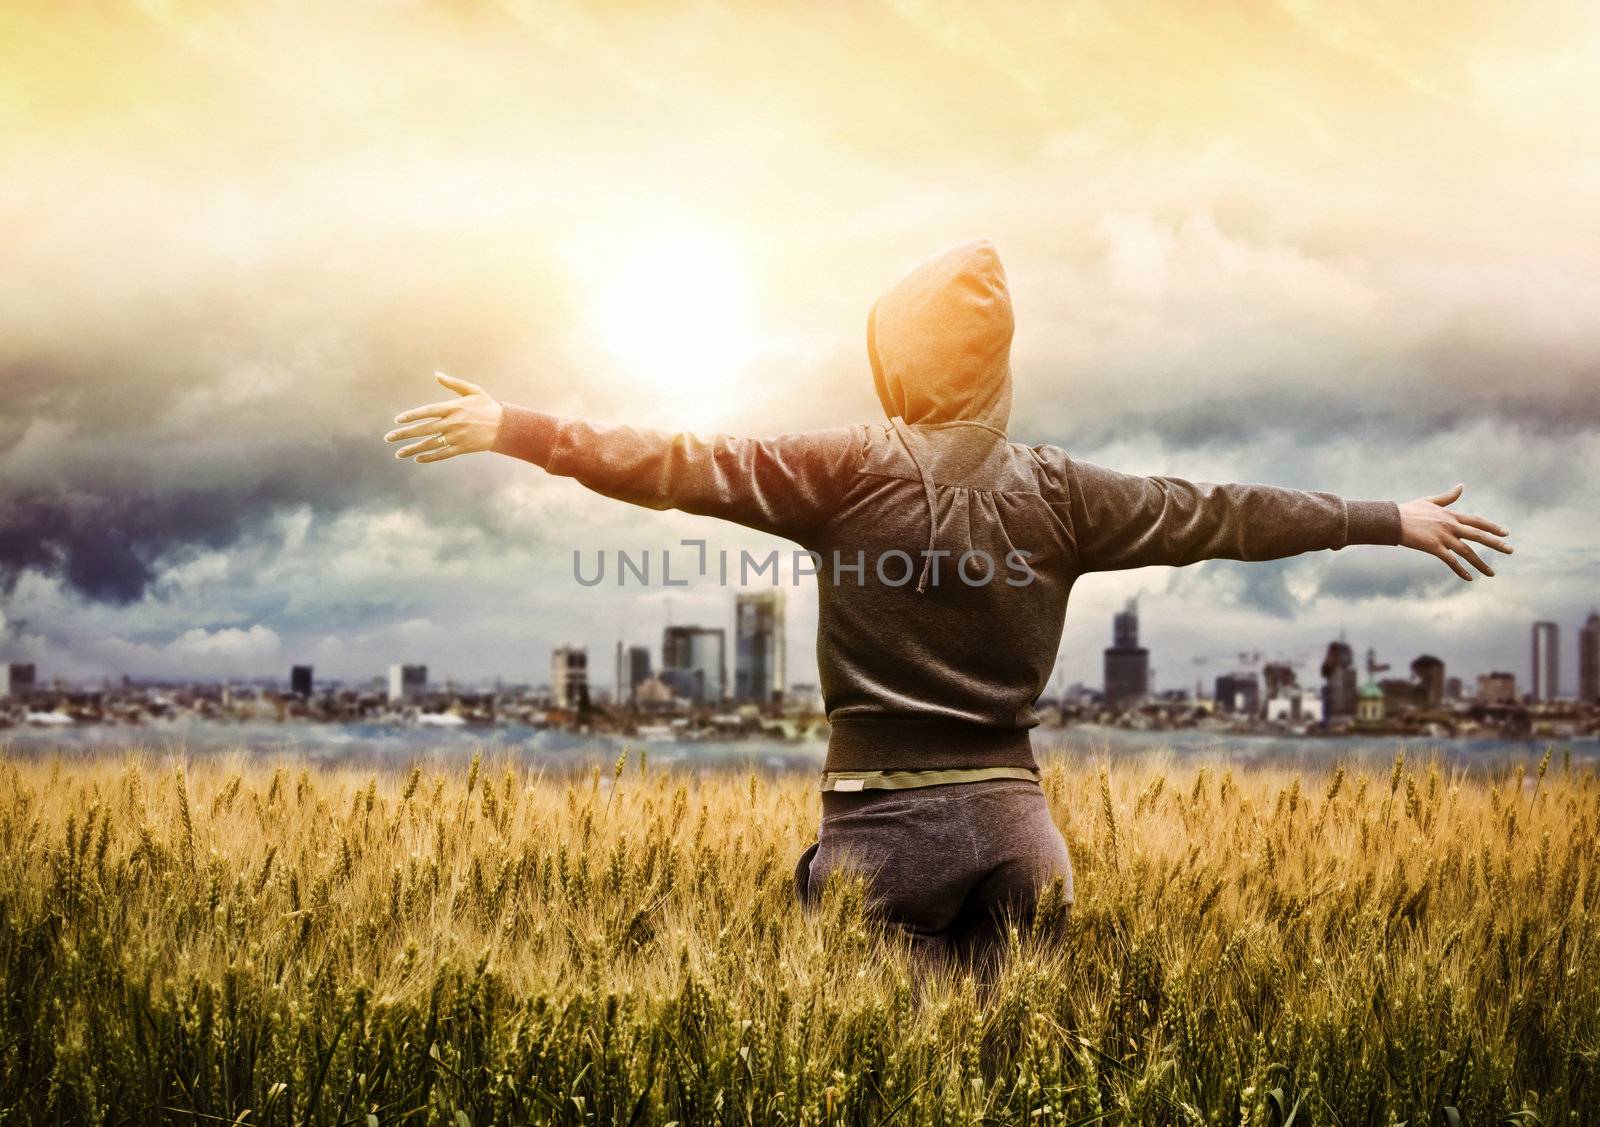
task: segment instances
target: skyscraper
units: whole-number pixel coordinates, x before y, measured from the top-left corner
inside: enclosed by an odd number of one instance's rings
[[[1214,690],[1216,706],[1220,711],[1242,715],[1253,715],[1260,709],[1260,684],[1256,673],[1246,671],[1219,675],[1215,680]]]
[[[639,686],[652,678],[651,657],[649,647],[633,645],[624,651],[619,641],[617,663],[617,690],[619,703],[636,704]]]
[[[35,686],[35,666],[31,663],[0,663],[0,699],[11,697],[23,697],[31,693]]]
[[[1324,716],[1328,721],[1352,717],[1356,714],[1357,698],[1357,675],[1351,648],[1342,638],[1329,644],[1320,670],[1324,680],[1323,694]]]
[[[667,626],[663,634],[662,657],[662,677],[678,695],[700,703],[720,703],[726,695],[725,631],[721,628],[710,628],[695,626]]]
[[[589,707],[589,691],[586,647],[558,646],[552,649],[551,668],[551,686],[553,703],[558,707],[582,710]]]
[[[780,590],[736,594],[735,615],[736,652],[735,657],[735,697],[742,702],[760,704],[782,703],[786,681],[785,664],[784,593]]]
[[[389,669],[388,700],[393,703],[420,698],[426,692],[427,678],[427,666],[420,664],[392,664]]]
[[[1293,666],[1283,662],[1269,662],[1262,667],[1263,688],[1266,698],[1271,699],[1292,695],[1298,687],[1297,676]]]
[[[1579,633],[1578,654],[1579,699],[1589,703],[1600,703],[1600,609],[1592,611]]]
[[[1477,679],[1476,700],[1482,704],[1514,704],[1517,699],[1515,677],[1511,671],[1496,671],[1485,674],[1480,674]]]
[[[1445,696],[1446,677],[1445,664],[1442,660],[1432,655],[1424,654],[1416,658],[1411,665],[1411,671],[1424,693],[1427,706],[1436,709],[1442,702]]]
[[[1549,702],[1555,700],[1559,691],[1559,631],[1556,623],[1547,621],[1533,623],[1532,634],[1532,649],[1530,675],[1530,697],[1533,703]]]
[[[308,699],[313,693],[313,667],[309,665],[295,665],[291,667],[290,688],[291,693]]]
[[[1129,600],[1122,611],[1113,616],[1113,645],[1104,651],[1104,696],[1107,704],[1116,707],[1139,701],[1149,695],[1149,670],[1148,651],[1138,645],[1139,624],[1137,602],[1136,598]]]

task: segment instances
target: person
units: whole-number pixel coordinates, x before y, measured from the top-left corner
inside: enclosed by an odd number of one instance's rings
[[[456,398],[403,412],[386,439],[407,444],[395,456],[428,464],[486,450],[520,458],[622,502],[716,517],[791,539],[814,556],[819,594],[817,661],[830,732],[821,781],[822,816],[817,839],[795,864],[796,893],[811,905],[831,872],[845,868],[866,878],[871,908],[905,933],[918,954],[971,967],[996,959],[1011,924],[1030,925],[1043,888],[1057,880],[1069,906],[1073,896],[1070,852],[1047,806],[1030,741],[1037,702],[1053,669],[1071,588],[1084,573],[1214,559],[1267,560],[1355,545],[1402,545],[1437,556],[1463,580],[1494,573],[1472,544],[1509,554],[1504,527],[1451,508],[1463,487],[1401,504],[1256,484],[1214,484],[1123,473],[1072,457],[1060,447],[1011,442],[1013,316],[1005,272],[993,244],[983,239],[950,249],[920,264],[876,301],[867,320],[871,375],[888,421],[764,437],[703,436],[596,422],[498,402],[474,383],[439,375]]]

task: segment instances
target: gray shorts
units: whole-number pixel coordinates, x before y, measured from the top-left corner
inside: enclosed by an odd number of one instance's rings
[[[1068,904],[1073,897],[1073,872],[1067,846],[1051,816],[1042,788],[1034,782],[1008,778],[898,790],[824,793],[819,839],[802,854],[795,871],[796,892],[803,905],[814,905],[829,874],[844,867],[863,874],[869,882],[869,908],[908,935],[916,952],[937,958],[951,956],[969,963],[995,956],[1004,948],[1008,920],[1026,931],[1032,924],[1040,892],[1060,876]]]

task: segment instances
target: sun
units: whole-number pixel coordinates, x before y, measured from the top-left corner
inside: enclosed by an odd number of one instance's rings
[[[757,344],[756,322],[747,267],[730,238],[699,229],[650,234],[624,248],[598,276],[598,299],[593,310],[596,334],[617,363],[618,377],[649,402],[652,414],[681,425],[705,426],[727,417],[741,395],[741,378]]]

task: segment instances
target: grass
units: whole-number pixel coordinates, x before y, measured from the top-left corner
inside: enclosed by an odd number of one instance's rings
[[[132,752],[121,758],[19,760],[0,765],[0,1118],[4,1122],[369,1123],[1272,1123],[1268,1094],[1279,1091],[1296,1124],[1433,1124],[1449,1103],[1470,1123],[1597,1123],[1600,1104],[1600,777],[1559,760],[1463,776],[1435,763],[1308,773],[1210,763],[1047,761],[1045,787],[1075,859],[1078,895],[1064,952],[1033,950],[1024,936],[991,994],[951,974],[915,983],[903,947],[864,916],[860,883],[837,882],[814,917],[793,903],[792,862],[814,835],[819,805],[809,778],[722,774],[699,780],[630,763],[580,778],[545,779],[500,762],[363,772],[224,759],[158,760]]]

